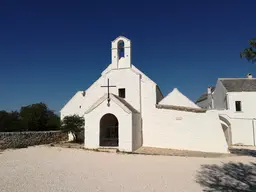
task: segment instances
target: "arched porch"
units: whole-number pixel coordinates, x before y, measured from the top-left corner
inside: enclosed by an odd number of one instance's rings
[[[119,139],[118,128],[119,123],[118,120],[115,115],[111,114],[112,113],[108,113],[104,115],[103,115],[100,121],[100,125],[99,144],[101,147],[115,147],[119,146]]]

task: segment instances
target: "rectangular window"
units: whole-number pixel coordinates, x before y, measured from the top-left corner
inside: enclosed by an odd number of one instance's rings
[[[125,98],[125,88],[121,88],[120,90],[119,88],[119,97],[124,98]]]
[[[235,101],[236,112],[237,111],[239,112],[242,111],[241,105],[241,101]]]

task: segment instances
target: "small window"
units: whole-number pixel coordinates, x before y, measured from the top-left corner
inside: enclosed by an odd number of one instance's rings
[[[119,88],[119,97],[124,98],[125,98],[125,88],[121,88],[120,90]]]
[[[242,111],[241,106],[241,101],[235,101],[236,112],[237,111],[239,111],[237,112]]]

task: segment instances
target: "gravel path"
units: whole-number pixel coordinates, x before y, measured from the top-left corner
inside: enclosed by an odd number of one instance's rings
[[[195,192],[202,191],[205,186],[201,186],[195,181],[198,175],[197,171],[202,171],[201,165],[205,164],[210,165],[216,164],[218,165],[227,164],[231,161],[236,164],[240,162],[249,166],[249,162],[256,162],[255,158],[251,157],[244,157],[206,158],[185,157],[165,156],[133,155],[97,152],[87,151],[80,149],[74,149],[43,146],[36,146],[23,149],[0,151],[0,192],[85,192],[109,191],[118,192],[176,192]]]

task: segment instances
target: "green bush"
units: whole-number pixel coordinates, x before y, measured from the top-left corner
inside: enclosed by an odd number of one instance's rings
[[[81,133],[84,129],[84,118],[77,115],[70,115],[72,116],[68,116],[64,117],[64,118],[61,124],[61,130],[64,132],[71,133],[73,135],[74,139],[75,142],[79,142],[78,134],[82,134]]]

